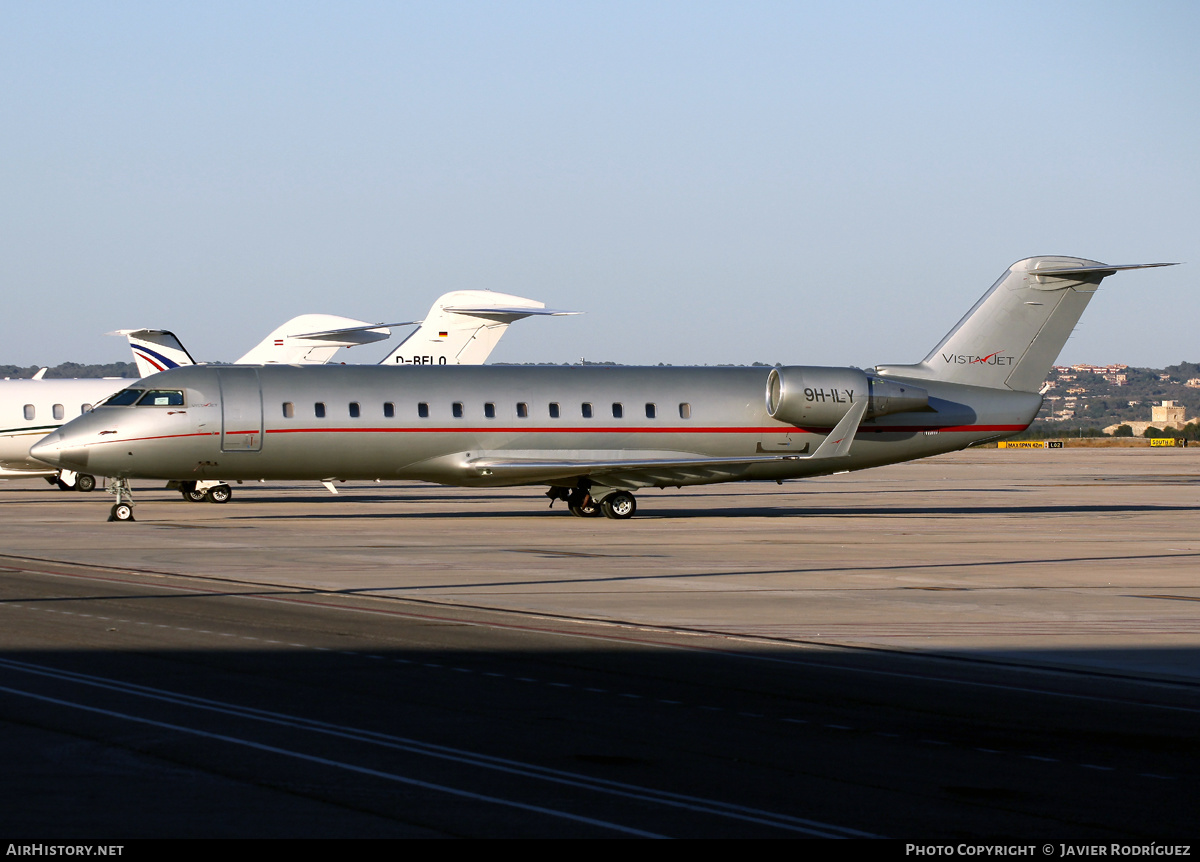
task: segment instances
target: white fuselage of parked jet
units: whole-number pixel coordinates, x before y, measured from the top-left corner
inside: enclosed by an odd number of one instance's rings
[[[131,380],[120,378],[75,379],[7,379],[0,381],[0,478],[53,477],[58,470],[30,457],[29,450],[32,445],[66,422],[90,410],[92,406],[129,384]]]

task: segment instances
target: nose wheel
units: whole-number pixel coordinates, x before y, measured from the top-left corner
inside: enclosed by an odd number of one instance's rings
[[[135,520],[134,516],[131,490],[127,479],[121,478],[109,480],[108,489],[109,493],[113,494],[116,500],[110,511],[109,522],[131,522]]]

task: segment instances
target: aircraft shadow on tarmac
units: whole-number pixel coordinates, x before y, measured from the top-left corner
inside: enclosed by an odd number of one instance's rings
[[[0,829],[11,837],[351,837],[421,835],[578,837],[608,833],[545,814],[555,809],[680,837],[797,835],[798,824],[825,825],[911,840],[1075,840],[1161,842],[1194,836],[1194,806],[1200,747],[1193,725],[1200,705],[1195,684],[1145,681],[1119,672],[1044,671],[1057,651],[960,650],[955,658],[825,646],[662,649],[651,632],[618,647],[575,639],[547,649],[544,632],[490,632],[491,643],[468,646],[474,626],[426,618],[385,620],[401,642],[417,628],[425,647],[386,647],[386,628],[343,634],[341,648],[9,650],[0,653],[0,682],[7,690],[0,747],[9,779],[0,790]],[[1153,649],[1096,651],[1099,665],[1138,652],[1142,664],[1157,660]],[[496,809],[481,797],[519,798],[529,810]],[[215,596],[176,597],[203,615]],[[1162,660],[1196,662],[1197,650],[1163,651]],[[542,648],[504,646],[504,640],[541,639]],[[316,641],[330,633],[296,632],[287,637]],[[684,799],[720,801],[705,813],[700,805]]]
[[[1179,506],[1154,504],[1058,505],[1019,506],[1001,505],[919,507],[915,506],[878,506],[866,507],[828,506],[758,506],[748,505],[721,507],[678,508],[658,504],[649,496],[642,502],[634,521],[660,519],[828,517],[976,515],[1034,515],[1123,514],[1178,512],[1200,512],[1200,506]],[[446,511],[407,511],[401,512],[337,511],[294,513],[238,513],[222,520],[387,519],[445,519],[464,518],[501,519],[531,517],[570,517],[561,506],[550,509],[521,497],[521,508],[477,510],[466,505]],[[496,502],[496,498],[476,499],[459,497],[453,502]],[[605,523],[607,518],[577,519],[581,523]],[[429,500],[442,507],[448,504],[444,497]],[[389,498],[391,503],[421,502]],[[147,514],[143,519],[153,523],[154,516]],[[358,497],[354,502],[371,502]]]

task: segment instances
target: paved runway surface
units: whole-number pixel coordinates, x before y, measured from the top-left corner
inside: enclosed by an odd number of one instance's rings
[[[108,495],[59,492],[38,481],[0,482],[0,729],[7,774],[0,826],[10,838],[182,836],[884,836],[924,841],[1176,841],[1194,836],[1200,694],[1199,450],[1016,450],[984,450],[815,481],[642,492],[633,522],[573,518],[531,489],[474,492],[411,484],[345,485],[341,496],[298,485],[239,486],[228,505],[189,504],[163,489],[137,488],[137,523],[107,524]]]

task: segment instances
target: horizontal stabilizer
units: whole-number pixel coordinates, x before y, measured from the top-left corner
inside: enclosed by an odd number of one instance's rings
[[[492,306],[469,307],[459,306],[447,306],[442,310],[453,313],[476,316],[519,319],[531,316],[564,316],[581,314],[582,312],[543,308],[531,308]]]
[[[1065,277],[1071,275],[1086,275],[1097,276],[1101,278],[1110,276],[1121,271],[1161,267],[1178,265],[1178,263],[1150,263],[1146,264],[1118,265],[1097,265],[1077,267],[1061,267],[1038,268],[1035,273],[1040,277]]]
[[[386,340],[391,334],[389,326],[396,326],[405,324],[384,324],[370,324],[311,332],[290,334],[284,337],[294,339],[327,340],[344,342],[348,346]]]

